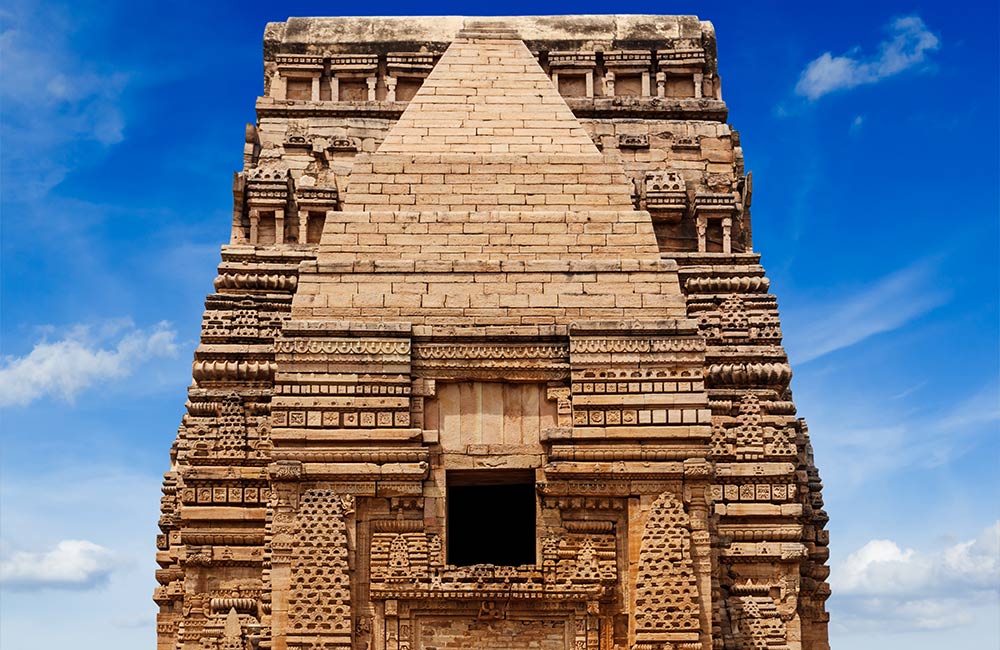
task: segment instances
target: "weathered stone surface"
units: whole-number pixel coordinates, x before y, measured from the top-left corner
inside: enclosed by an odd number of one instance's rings
[[[711,24],[683,16],[569,16],[504,18],[314,18],[269,24],[265,34],[265,95],[257,100],[258,122],[247,127],[243,169],[235,178],[232,235],[206,308],[187,406],[164,482],[157,557],[159,650],[401,650],[454,648],[584,650],[827,650],[827,522],[805,422],[796,418],[776,302],[750,240],[751,177],[744,170],[738,134],[725,123]],[[478,535],[487,564],[466,565],[455,541]],[[482,530],[470,529],[455,512],[478,513]]]

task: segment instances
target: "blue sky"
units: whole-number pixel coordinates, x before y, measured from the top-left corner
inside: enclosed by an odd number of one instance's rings
[[[998,360],[998,19],[996,3],[914,2],[768,3],[616,2],[621,13],[695,13],[716,24],[724,95],[754,176],[754,238],[780,302],[796,401],[809,422],[831,519],[834,598],[829,602],[833,647],[863,649],[1000,646],[1000,527]],[[242,166],[242,134],[262,85],[261,38],[265,22],[293,15],[326,15],[342,6],[325,3],[35,3],[11,0],[0,11],[0,152],[2,179],[2,364],[0,368],[0,646],[12,649],[69,647],[113,649],[153,647],[153,559],[160,481],[183,406],[205,293],[210,292],[220,245],[229,238],[232,172]],[[489,5],[433,2],[372,5],[384,14],[496,13]],[[595,13],[610,8],[605,2],[503,3],[503,13]]]

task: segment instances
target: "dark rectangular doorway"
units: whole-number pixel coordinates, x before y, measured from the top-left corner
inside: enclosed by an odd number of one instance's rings
[[[460,566],[483,564],[503,566],[535,565],[536,507],[534,472],[487,471],[449,472],[447,476],[447,560],[449,564]]]

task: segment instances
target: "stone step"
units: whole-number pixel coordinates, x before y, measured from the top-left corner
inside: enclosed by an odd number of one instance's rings
[[[497,23],[477,21],[468,21],[457,34],[456,38],[477,39],[519,39],[518,33],[513,29],[504,25],[503,23]]]
[[[467,40],[520,40],[518,35],[514,32],[480,31],[461,30],[456,36],[456,40],[464,39]]]

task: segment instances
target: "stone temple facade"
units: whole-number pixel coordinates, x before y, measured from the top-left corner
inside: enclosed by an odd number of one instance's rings
[[[264,94],[256,101],[257,123],[247,127],[243,170],[235,174],[232,234],[206,307],[188,400],[164,482],[157,558],[158,650],[827,650],[827,520],[805,423],[796,417],[775,297],[751,243],[751,181],[721,94],[712,24],[687,16],[570,16],[497,19],[427,18],[317,18],[269,24],[264,40]]]

